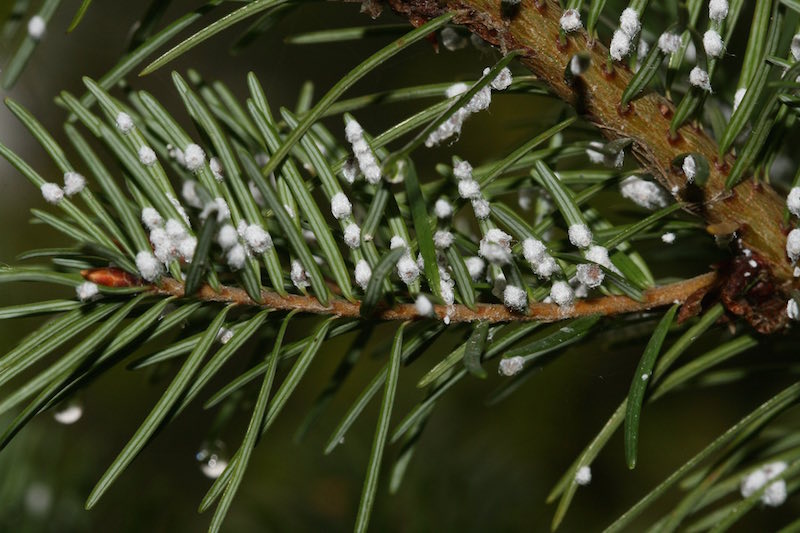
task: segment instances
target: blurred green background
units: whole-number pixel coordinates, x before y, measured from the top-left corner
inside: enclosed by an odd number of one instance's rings
[[[492,372],[487,382],[468,378],[442,399],[425,431],[400,493],[389,497],[384,475],[373,515],[372,531],[548,531],[554,507],[544,503],[547,492],[625,396],[644,340],[614,343],[616,332],[612,331],[561,354],[508,399],[489,408],[486,399],[502,380]],[[161,394],[168,377],[119,367],[82,394],[83,417],[73,425],[60,425],[48,413],[33,423],[0,456],[0,531],[120,531],[187,532],[204,530],[211,516],[196,514],[197,505],[210,484],[195,458],[216,416],[196,405],[158,436],[92,512],[82,510],[86,495]],[[291,440],[298,423],[335,368],[347,339],[326,344],[299,390],[265,440],[260,443],[226,525],[228,531],[346,531],[352,529],[377,415],[377,401],[364,413],[344,443],[329,456],[322,455],[323,444],[345,410],[383,363],[380,344],[361,360],[341,392],[301,444]],[[562,531],[592,531],[608,524],[647,491],[734,422],[789,381],[790,375],[766,372],[744,383],[687,390],[648,407],[643,415],[639,465],[633,473],[625,467],[620,434],[593,465],[593,484],[580,489]],[[246,72],[253,69],[263,82],[273,105],[293,105],[303,80],[312,79],[322,93],[352,66],[386,41],[378,38],[321,46],[286,46],[284,36],[307,30],[368,23],[355,4],[321,3],[303,7],[287,17],[276,31],[233,58],[226,52],[236,33],[223,34],[171,65],[178,70],[193,67],[208,79],[223,79],[244,98]],[[28,107],[60,140],[64,113],[52,101],[62,88],[81,95],[81,76],[100,77],[124,50],[128,28],[146,7],[144,2],[94,2],[81,26],[70,37],[63,34],[78,2],[63,4],[19,84],[8,95]],[[419,166],[426,171],[455,153],[477,164],[490,155],[507,153],[525,139],[553,124],[562,109],[551,100],[534,96],[497,96],[489,112],[470,119],[457,146],[421,152]],[[456,52],[438,52],[425,42],[403,53],[359,84],[354,93],[421,83],[470,79],[496,60],[495,54],[469,47]],[[13,263],[16,255],[30,248],[65,244],[51,229],[28,224],[28,208],[45,206],[40,194],[2,160],[0,174],[0,262]],[[394,420],[399,420],[423,395],[413,385],[455,342],[445,335],[412,366],[402,369]],[[4,108],[0,112],[0,138],[45,175],[56,171],[28,134]],[[653,247],[648,251],[661,276],[703,272],[709,259],[686,256],[683,246],[668,249]],[[755,511],[742,527],[755,531],[772,530],[800,511],[797,496],[780,508]],[[188,125],[166,69],[132,83],[155,94]],[[395,104],[357,115],[367,130],[379,131],[411,112],[419,104]],[[56,297],[51,287],[0,285],[0,305],[20,303],[39,296]],[[37,320],[0,322],[0,352],[4,352],[37,324]],[[221,433],[228,451],[237,449],[249,415],[242,410]],[[668,508],[672,495],[652,508],[638,524],[649,525]],[[776,357],[769,346],[739,358],[739,363]],[[176,0],[164,20],[172,20],[196,3]],[[217,384],[222,384],[247,362],[242,357]],[[385,325],[375,337],[390,338],[392,325]],[[385,457],[391,461],[399,449],[391,447]],[[342,124],[333,119],[331,129],[341,132]]]

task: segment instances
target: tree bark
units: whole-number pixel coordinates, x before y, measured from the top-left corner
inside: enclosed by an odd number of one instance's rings
[[[685,125],[678,130],[676,139],[670,136],[669,127],[674,105],[660,94],[648,93],[636,100],[625,110],[620,107],[621,97],[633,74],[625,65],[615,63],[611,72],[606,71],[608,51],[603,44],[592,40],[585,31],[569,33],[565,47],[559,41],[561,9],[556,0],[523,0],[516,15],[510,21],[502,17],[500,0],[386,0],[395,12],[406,17],[416,26],[446,12],[456,12],[455,21],[503,51],[520,50],[519,61],[551,88],[554,94],[575,107],[609,139],[633,138],[632,151],[643,167],[653,174],[679,200],[689,203],[689,210],[703,217],[712,233],[724,227],[735,233],[733,254],[754,262],[746,284],[740,279],[731,280],[731,286],[744,287],[740,293],[730,294],[726,306],[735,314],[741,315],[759,331],[766,333],[780,330],[789,323],[784,310],[791,290],[797,286],[792,265],[785,252],[787,228],[783,222],[784,200],[767,184],[747,179],[731,190],[726,190],[725,182],[733,160],[732,154],[719,160],[717,143],[703,130],[692,125]],[[679,156],[690,152],[702,154],[709,162],[710,175],[704,189],[687,188],[686,177],[671,164]],[[580,76],[579,83],[567,84],[563,74],[573,54],[585,51],[591,58],[591,67]],[[726,275],[744,275],[742,268],[725,268]]]

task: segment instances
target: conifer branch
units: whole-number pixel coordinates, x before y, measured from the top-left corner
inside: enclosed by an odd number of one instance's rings
[[[725,185],[735,158],[730,153],[720,160],[717,142],[697,125],[688,123],[677,130],[675,137],[670,136],[670,121],[675,111],[673,103],[657,93],[650,93],[623,107],[622,96],[633,75],[623,63],[609,61],[609,49],[582,29],[570,33],[562,45],[559,21],[564,11],[556,0],[523,0],[512,18],[504,18],[500,0],[387,0],[392,9],[418,25],[445,12],[455,12],[454,22],[462,25],[503,51],[520,50],[519,61],[550,87],[553,93],[576,108],[609,139],[632,138],[632,151],[645,169],[653,174],[665,188],[703,219],[712,234],[734,234],[738,237],[736,253],[754,253],[760,257],[760,280],[771,289],[763,292],[769,296],[750,303],[753,311],[745,317],[762,332],[775,331],[787,325],[785,313],[775,313],[774,309],[783,307],[792,289],[798,286],[785,250],[787,227],[783,220],[784,202],[769,184],[750,179],[729,190]],[[705,187],[687,187],[686,176],[674,167],[674,160],[688,153],[700,154],[709,162],[710,172]],[[564,77],[572,57],[579,51],[590,56],[590,67],[570,82]]]

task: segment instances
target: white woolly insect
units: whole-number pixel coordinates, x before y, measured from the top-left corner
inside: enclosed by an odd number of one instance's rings
[[[35,15],[29,19],[27,26],[27,30],[28,34],[32,39],[37,40],[41,39],[43,37],[46,30],[46,22],[42,16],[38,15]]]
[[[709,5],[709,18],[716,22],[721,22],[727,17],[729,8],[727,0],[710,0]]]
[[[98,286],[94,283],[87,281],[82,283],[76,287],[76,294],[81,301],[88,301],[94,298],[98,294],[99,290]]]
[[[116,126],[123,134],[127,134],[133,129],[134,123],[132,117],[128,114],[122,111],[120,111],[117,115],[115,120]]]
[[[642,179],[636,176],[631,176],[620,182],[620,191],[623,197],[628,199],[640,206],[647,209],[655,209],[665,207],[669,201],[665,191],[656,184],[650,181]]]
[[[610,55],[614,60],[621,61],[630,53],[631,37],[622,30],[616,30],[613,35],[609,50]]]
[[[161,275],[162,269],[161,264],[155,256],[150,251],[141,251],[137,253],[136,260],[136,266],[143,279],[147,281],[154,281]]]
[[[86,187],[86,179],[80,174],[73,171],[69,171],[64,174],[64,186],[63,190],[66,196],[72,196],[81,192]]]
[[[217,242],[223,250],[228,250],[235,246],[238,242],[239,237],[235,228],[229,224],[225,224],[220,229],[217,236]]]
[[[790,212],[794,215],[800,217],[800,187],[793,187],[790,191],[787,197],[787,207]]]
[[[219,159],[215,157],[211,157],[209,160],[209,167],[214,177],[218,182],[222,182],[224,178],[223,169]]]
[[[525,310],[527,302],[527,295],[524,289],[511,285],[506,285],[506,286],[503,292],[503,302],[506,307],[514,311],[521,312]]]
[[[585,151],[590,161],[595,164],[603,164],[608,167],[617,168],[621,168],[624,163],[624,150],[621,150],[615,154],[612,155],[604,153],[601,151],[604,147],[603,143],[596,141],[591,141]]]
[[[448,231],[444,230],[437,230],[433,237],[434,244],[436,248],[441,249],[447,249],[452,245],[454,241],[454,237],[452,233]]]
[[[508,88],[513,82],[513,78],[510,69],[504,66],[490,84],[492,89],[498,91],[502,91]],[[484,71],[484,75],[488,73],[490,69],[487,67]]]
[[[203,207],[203,204],[197,191],[197,183],[193,180],[185,180],[182,185],[181,195],[188,206],[190,206],[199,209]]]
[[[710,79],[708,73],[700,67],[694,67],[690,72],[689,79],[690,83],[694,86],[699,88],[707,92],[712,92],[712,88],[710,83]]]
[[[477,219],[482,220],[488,219],[491,213],[491,208],[489,202],[483,198],[479,198],[475,199],[472,199],[471,202],[473,209],[475,215]]]
[[[464,179],[458,182],[458,191],[461,198],[466,199],[476,198],[480,197],[481,192],[479,183],[472,179]]]
[[[667,233],[662,234],[661,239],[665,244],[672,244],[676,241],[676,237],[675,233],[671,232],[667,232]]]
[[[156,227],[150,231],[149,238],[154,250],[155,257],[162,263],[166,264],[175,258],[175,252],[172,240],[164,228]]]
[[[789,299],[787,303],[786,310],[787,316],[792,320],[798,320],[800,317],[800,306],[798,306],[798,302],[794,299]]]
[[[591,483],[592,477],[592,472],[589,466],[584,465],[579,468],[576,472],[575,477],[575,481],[578,485],[585,486]]]
[[[185,161],[184,152],[178,148],[175,147],[170,144],[166,146],[169,157],[175,159],[178,164],[185,167]]]
[[[351,184],[355,181],[359,169],[356,162],[357,161],[349,160],[345,162],[342,168],[342,176],[346,182]]]
[[[64,196],[64,192],[61,187],[54,183],[45,183],[41,185],[40,190],[43,197],[48,203],[54,204],[58,204],[62,200]]]
[[[438,219],[444,219],[448,218],[452,215],[453,209],[451,204],[447,200],[440,198],[436,200],[434,207],[434,213]]]
[[[138,158],[141,164],[146,166],[150,166],[154,164],[157,160],[157,155],[153,149],[146,145],[142,145],[138,150]]]
[[[447,98],[453,98],[462,94],[468,91],[470,87],[466,83],[462,82],[458,82],[452,85],[451,85],[445,90],[445,94]]]
[[[570,242],[575,246],[579,248],[585,248],[591,245],[593,235],[589,228],[584,224],[579,223],[571,225],[568,229],[568,234]]]
[[[719,33],[714,30],[707,30],[703,37],[703,43],[706,53],[709,57],[716,58],[720,57],[722,55],[724,48],[724,43]]]
[[[592,263],[593,264],[579,264],[576,268],[576,277],[578,281],[589,288],[595,288],[600,286],[604,280],[605,275],[601,268],[596,264]]]
[[[144,207],[141,212],[141,219],[145,226],[150,230],[152,230],[158,227],[161,227],[164,223],[163,219],[157,210],[151,207]]]
[[[793,229],[787,236],[786,248],[787,254],[791,260],[793,262],[797,261],[798,257],[800,257],[800,229]]]
[[[407,248],[407,244],[404,238],[398,235],[393,235],[390,240],[390,249],[403,248]]]
[[[270,234],[258,224],[250,224],[243,230],[243,238],[248,248],[253,252],[257,254],[263,253],[272,248],[273,242]]]
[[[197,245],[197,238],[192,236],[187,235],[178,242],[177,249],[178,255],[184,259],[188,262],[190,262],[193,260]]]
[[[560,26],[566,33],[578,31],[583,27],[579,11],[575,9],[567,9],[562,15],[560,19]]]
[[[501,265],[509,263],[511,259],[511,236],[496,227],[488,230],[480,241],[479,250],[479,255],[490,262],[497,265]]]
[[[228,266],[234,271],[239,270],[244,267],[247,257],[246,248],[237,242],[236,244],[227,251],[226,258]]]
[[[480,89],[464,107],[465,110],[471,113],[476,113],[487,109],[491,103],[491,86],[484,86],[481,90]]]
[[[683,173],[684,173],[689,183],[693,182],[696,175],[697,169],[697,165],[694,157],[690,155],[684,158],[682,166]]]
[[[351,223],[344,229],[344,240],[347,246],[354,249],[360,247],[361,237],[361,230],[359,226],[355,223]]]
[[[171,240],[176,241],[182,239],[187,236],[187,231],[185,227],[176,219],[168,219],[165,224],[164,228],[167,234]]]
[[[553,257],[548,255],[544,257],[541,261],[534,266],[533,270],[536,275],[543,279],[549,279],[552,275],[560,270],[558,264]]]
[[[434,309],[433,305],[429,299],[424,295],[419,295],[416,299],[414,304],[417,313],[421,316],[429,316],[433,314]]]
[[[352,205],[347,196],[342,192],[337,192],[331,199],[331,212],[336,219],[341,219],[349,217],[352,212]]]
[[[792,56],[795,61],[800,61],[800,33],[793,36],[790,46],[790,51]]]
[[[551,287],[550,296],[552,301],[561,307],[569,307],[573,305],[575,296],[573,290],[569,284],[563,281],[555,281]]]
[[[474,281],[478,281],[484,273],[485,267],[485,263],[480,257],[472,256],[465,259],[465,265],[472,280]]]
[[[743,99],[746,94],[747,90],[746,88],[738,88],[734,96],[733,107],[733,111],[736,111],[740,105]]]
[[[630,8],[626,8],[621,14],[619,21],[620,21],[620,29],[632,39],[638,34],[641,28],[641,24],[638,12],[634,9]]]
[[[658,46],[662,53],[668,55],[676,53],[679,49],[681,44],[681,39],[680,35],[670,32],[663,32],[658,40]]]
[[[370,267],[366,260],[360,259],[356,265],[354,275],[356,283],[365,291],[367,287],[371,278],[372,272]]]
[[[205,153],[199,145],[192,143],[187,145],[183,152],[185,165],[187,169],[193,172],[199,171],[205,163]]]
[[[498,373],[508,377],[513,376],[521,372],[524,366],[524,358],[520,356],[501,359],[498,366]]]
[[[220,327],[216,336],[216,340],[222,344],[226,344],[234,337],[234,333],[230,328]]]
[[[469,162],[465,160],[462,160],[455,164],[453,168],[453,176],[459,180],[467,180],[472,178],[473,168]]]
[[[740,486],[740,491],[743,498],[747,498],[761,489],[773,479],[782,473],[788,466],[786,462],[780,461],[766,464],[753,471],[742,479]],[[785,480],[781,479],[772,483],[766,488],[761,497],[761,502],[768,506],[775,507],[779,506],[786,500],[787,494],[787,489]]]
[[[412,258],[410,254],[406,254],[399,259],[396,266],[398,275],[403,282],[407,285],[409,285],[415,281],[419,277],[420,269],[416,261]]]

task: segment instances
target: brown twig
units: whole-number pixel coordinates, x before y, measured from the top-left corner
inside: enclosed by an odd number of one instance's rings
[[[675,302],[683,303],[693,295],[710,289],[717,279],[717,274],[712,272],[686,280],[645,291],[642,303],[625,296],[609,296],[577,301],[571,308],[562,308],[555,304],[531,303],[527,315],[511,311],[501,304],[478,304],[474,311],[463,305],[446,306],[434,305],[435,316],[443,320],[448,317],[451,322],[469,322],[482,320],[492,322],[533,321],[550,322],[583,316],[598,314],[607,316],[639,312],[671,304]],[[323,306],[315,297],[296,295],[282,296],[272,291],[262,290],[262,302],[256,303],[243,289],[224,286],[217,292],[205,284],[194,296],[202,300],[216,302],[233,303],[241,305],[266,307],[278,310],[298,310],[309,313],[356,318],[360,317],[360,303],[337,299],[332,301],[330,307]],[[421,318],[413,304],[399,304],[389,308],[378,309],[372,317],[379,320],[408,320]],[[163,278],[161,285],[153,288],[153,293],[182,297],[184,293],[183,284],[171,278]]]

